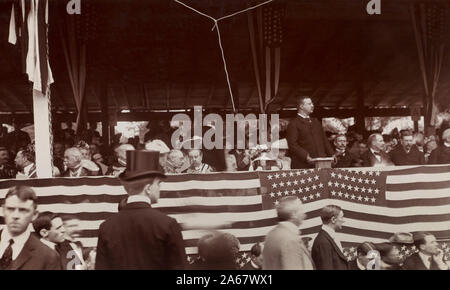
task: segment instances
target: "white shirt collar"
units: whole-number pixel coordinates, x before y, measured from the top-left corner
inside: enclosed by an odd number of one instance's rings
[[[40,241],[47,246],[53,250],[55,250],[55,248],[56,244],[50,241],[43,238],[41,238]]]
[[[426,268],[430,269],[431,267],[430,257],[431,257],[433,256],[429,256],[425,254],[420,251],[419,250],[419,255],[423,262],[426,267]]]
[[[9,240],[12,239],[14,240],[14,244],[12,245],[13,255],[12,257],[14,261],[19,255],[28,239],[29,239],[31,233],[30,232],[28,228],[24,233],[23,233],[15,237],[12,237],[6,227],[4,227],[4,228],[1,235],[0,250],[0,255],[1,257],[9,244]]]
[[[366,270],[366,267],[363,266],[357,258],[356,260],[358,269],[362,270]]]
[[[444,142],[444,146],[446,147],[450,147],[450,143]]]
[[[336,233],[334,229],[327,225],[323,224],[321,228],[323,230],[326,232],[333,238],[335,237]]]
[[[280,222],[279,223],[279,224],[285,227],[290,231],[295,234],[298,235],[300,234],[299,229],[295,224],[289,221],[282,221]]]
[[[76,171],[71,171],[69,168],[70,177],[80,177],[82,168],[84,168],[81,165],[81,163],[79,167]],[[74,172],[76,173],[73,173]]]
[[[149,203],[147,204],[151,205],[151,200],[147,196],[141,195],[132,195],[127,198],[127,204],[136,202],[140,202]]]
[[[29,176],[29,174],[31,170],[34,165],[34,163],[32,163],[30,164],[25,167],[24,168],[24,174],[27,176]]]
[[[297,113],[297,115],[301,117],[306,119],[307,118],[311,118],[308,116],[304,115],[300,113]]]

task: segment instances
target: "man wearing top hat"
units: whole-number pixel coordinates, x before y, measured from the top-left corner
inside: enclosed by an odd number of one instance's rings
[[[183,240],[180,227],[176,220],[152,208],[152,204],[156,202],[160,195],[160,183],[165,176],[159,169],[159,152],[151,151],[127,151],[127,169],[118,177],[128,194],[127,202],[120,211],[101,224],[99,230],[96,261],[96,269],[142,269],[153,270],[184,269],[186,260]]]

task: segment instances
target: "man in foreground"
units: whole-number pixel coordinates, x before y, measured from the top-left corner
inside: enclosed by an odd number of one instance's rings
[[[166,177],[159,169],[159,152],[151,151],[127,151],[127,169],[118,177],[128,194],[127,204],[118,212],[100,225],[97,248],[96,263],[96,269],[134,269],[161,270],[184,269],[186,260],[183,240],[180,227],[176,220],[152,208],[152,204],[156,203],[160,195],[160,184],[162,179]]]
[[[267,234],[264,245],[263,254],[263,270],[314,270],[314,264],[307,249],[304,244],[300,236],[298,227],[300,226],[305,217],[302,203],[298,198],[291,196],[281,199],[277,209],[277,213],[279,221],[278,225]]]

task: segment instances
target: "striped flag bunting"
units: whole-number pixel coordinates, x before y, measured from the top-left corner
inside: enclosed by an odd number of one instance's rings
[[[320,209],[328,204],[335,204],[343,207],[345,222],[343,228],[339,234],[349,260],[354,258],[357,245],[363,241],[385,242],[396,232],[407,232],[428,231],[434,234],[441,243],[446,259],[450,257],[450,187],[450,165],[393,168],[378,170],[368,168],[292,170],[286,171],[170,175],[161,186],[161,198],[153,206],[173,217],[181,224],[188,257],[192,261],[197,253],[196,241],[211,229],[226,231],[236,236],[241,244],[241,255],[238,262],[242,266],[249,261],[250,257],[248,252],[256,242],[263,242],[266,235],[277,222],[275,207],[279,199],[285,196],[297,196],[303,201],[307,217],[300,227],[302,236],[314,238],[321,226]],[[80,240],[86,247],[96,247],[97,231],[100,224],[107,218],[118,211],[118,203],[126,197],[126,193],[117,179],[108,177],[89,178],[64,178],[0,181],[0,201],[2,204],[8,188],[18,184],[23,184],[33,187],[38,196],[38,210],[77,216],[81,221],[82,232]],[[405,247],[401,253],[406,256],[413,253],[414,249]],[[0,209],[0,224],[4,225],[3,210]]]

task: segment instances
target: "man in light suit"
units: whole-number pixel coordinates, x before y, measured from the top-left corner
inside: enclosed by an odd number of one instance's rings
[[[323,223],[322,227],[314,241],[312,249],[312,258],[318,270],[348,270],[348,264],[347,259],[343,253],[342,245],[336,231],[342,229],[342,225],[344,222],[344,214],[341,208],[335,205],[329,205],[323,208],[322,208],[320,216]]]
[[[33,234],[29,230],[29,224],[37,217],[38,213],[36,206],[37,197],[34,191],[30,187],[24,186],[14,186],[8,190],[4,200],[3,209],[6,227],[0,233],[0,270],[60,270],[61,266],[58,254],[54,251],[45,245]]]
[[[305,217],[302,203],[298,198],[291,196],[281,199],[277,208],[277,214],[280,221],[277,226],[268,233],[265,240],[263,254],[263,270],[313,270],[315,267],[310,255],[302,240],[298,229]]]
[[[127,151],[127,169],[118,176],[129,196],[126,203],[119,212],[113,215],[100,225],[98,239],[96,261],[96,269],[108,270],[113,269],[140,270],[184,270],[186,261],[184,244],[181,233],[181,228],[176,220],[157,210],[152,208],[152,204],[156,203],[160,195],[160,184],[162,179],[166,177],[159,169],[159,152],[153,151]]]

